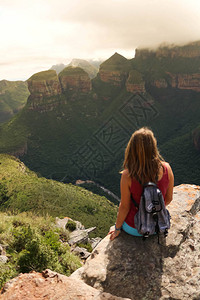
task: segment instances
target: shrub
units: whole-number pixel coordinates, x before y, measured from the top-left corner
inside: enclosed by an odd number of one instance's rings
[[[84,248],[89,252],[91,253],[93,250],[93,249],[90,243],[82,244],[84,243],[78,243],[77,246],[83,248]]]
[[[43,270],[47,268],[55,269],[54,268],[58,259],[58,258],[57,254],[53,251],[49,245],[45,244],[41,237],[36,235],[33,240],[29,241],[27,244],[25,249],[21,251],[18,262],[19,264],[20,272],[28,272],[33,270],[41,272]]]
[[[17,272],[15,266],[11,264],[6,264],[0,263],[0,288],[2,288],[3,284],[8,280],[12,278],[17,275]]]
[[[69,219],[65,227],[65,228],[71,232],[75,230],[76,228],[76,223],[74,221],[70,220]]]

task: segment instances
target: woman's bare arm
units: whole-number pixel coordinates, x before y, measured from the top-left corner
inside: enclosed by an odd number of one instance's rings
[[[122,225],[130,209],[131,202],[130,195],[131,179],[128,174],[128,170],[124,170],[122,174],[120,185],[121,193],[121,201],[119,206],[117,218],[116,223],[116,228],[121,228]],[[116,231],[116,230],[109,233],[111,234],[110,239],[112,240],[119,235],[120,231]]]
[[[173,172],[169,164],[166,164],[168,171],[169,180],[169,184],[165,197],[165,204],[168,205],[169,205],[173,198],[173,193],[174,181],[174,177]]]

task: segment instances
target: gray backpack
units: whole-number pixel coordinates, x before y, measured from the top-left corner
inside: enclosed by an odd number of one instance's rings
[[[134,205],[139,209],[134,218],[135,227],[141,235],[145,238],[149,237],[149,235],[158,234],[158,243],[159,241],[159,233],[164,233],[164,236],[167,236],[170,225],[170,215],[168,210],[166,209],[162,193],[155,183],[149,182],[143,186],[143,192],[141,198],[139,206],[136,201],[131,197]]]

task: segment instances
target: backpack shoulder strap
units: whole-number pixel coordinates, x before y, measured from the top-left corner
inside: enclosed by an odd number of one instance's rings
[[[157,184],[153,182],[148,182],[144,184],[144,187],[147,187],[152,186],[157,187]]]
[[[136,208],[139,208],[139,204],[135,201],[131,193],[131,199]]]

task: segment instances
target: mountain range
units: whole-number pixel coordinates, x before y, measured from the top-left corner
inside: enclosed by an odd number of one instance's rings
[[[92,180],[104,186],[119,196],[120,169],[122,165],[125,147],[133,131],[142,126],[149,126],[153,130],[158,141],[158,146],[162,155],[172,166],[175,176],[175,184],[186,183],[198,184],[200,180],[200,174],[198,166],[200,162],[200,104],[200,41],[183,46],[164,46],[155,50],[147,49],[137,49],[135,58],[129,60],[117,53],[101,64],[95,78],[91,79],[87,72],[78,66],[66,66],[58,75],[54,69],[35,74],[27,81],[30,94],[27,103],[23,109],[9,121],[0,127],[0,152],[17,155],[32,170],[45,177],[65,182],[75,182],[79,179],[86,180]]]

